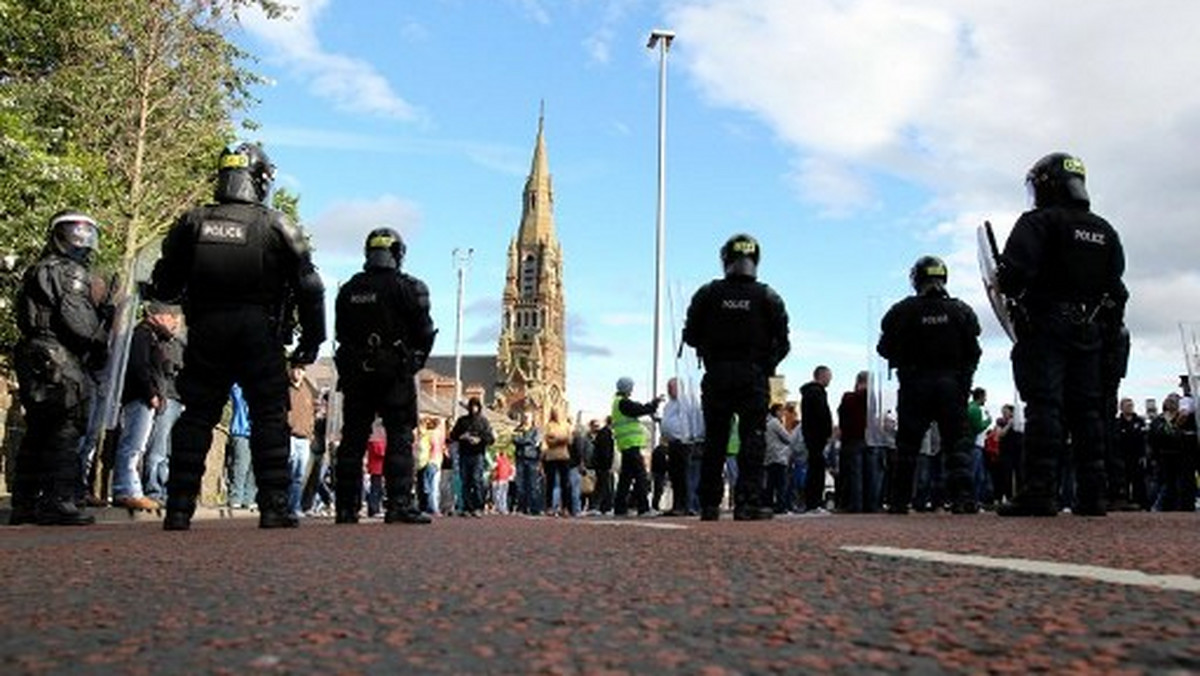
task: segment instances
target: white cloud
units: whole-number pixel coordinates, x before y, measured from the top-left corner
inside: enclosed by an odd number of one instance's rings
[[[412,236],[418,231],[422,220],[419,208],[413,202],[391,195],[385,195],[371,200],[352,200],[333,203],[321,214],[307,222],[306,226],[318,246],[315,253],[319,260],[331,261],[334,268],[349,265],[356,269],[361,262],[363,242],[368,232],[376,227],[390,227],[398,231],[406,241],[411,241]]]
[[[602,64],[606,64],[610,61],[611,55],[610,43],[613,37],[612,31],[607,29],[600,29],[583,40],[583,45],[591,60],[596,63]]]
[[[811,156],[800,159],[795,163],[793,173],[789,176],[802,199],[821,206],[825,216],[838,216],[862,209],[864,205],[874,199],[870,185],[861,175],[854,172],[851,167],[823,157]]]
[[[532,21],[540,25],[549,25],[552,21],[550,13],[545,6],[544,0],[510,0]]]
[[[1200,6],[1170,2],[1059,0],[1049,12],[1045,4],[952,0],[686,0],[668,9],[670,23],[687,47],[674,56],[699,89],[716,105],[744,110],[762,121],[795,153],[793,178],[803,198],[825,209],[827,217],[880,207],[874,176],[920,185],[933,193],[928,207],[942,223],[934,232],[953,244],[952,269],[974,270],[974,229],[984,217],[993,219],[1002,239],[1023,203],[1022,177],[1030,164],[1049,151],[1069,150],[1087,161],[1093,206],[1121,231],[1128,262],[1127,280],[1133,295],[1128,315],[1132,332],[1158,347],[1135,354],[1135,360],[1179,354],[1177,321],[1200,317],[1200,280],[1196,273],[1200,203],[1193,198],[1200,181],[1200,89],[1188,86],[1200,56],[1200,45],[1192,34],[1200,19]],[[978,292],[975,307],[990,314]],[[1174,368],[1155,361],[1153,368]]]
[[[288,68],[295,77],[305,80],[311,93],[332,102],[338,110],[375,115],[407,121],[418,121],[423,114],[395,92],[388,80],[366,61],[345,55],[329,52],[322,46],[317,34],[318,20],[330,0],[289,0],[287,4],[293,8],[286,19],[267,19],[260,9],[250,7],[241,18],[246,30],[267,44],[270,50],[270,58]]]

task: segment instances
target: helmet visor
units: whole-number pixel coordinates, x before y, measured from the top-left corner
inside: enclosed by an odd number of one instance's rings
[[[76,215],[63,218],[55,221],[53,227],[65,243],[74,248],[84,250],[94,251],[98,248],[99,230],[97,224],[92,220],[86,217]]]

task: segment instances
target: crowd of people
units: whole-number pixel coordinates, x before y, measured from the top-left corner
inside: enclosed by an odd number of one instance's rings
[[[971,307],[947,293],[948,266],[937,256],[921,256],[909,271],[913,294],[892,306],[883,318],[877,351],[900,380],[896,411],[885,420],[892,442],[868,435],[870,376],[862,371],[834,410],[828,401],[832,370],[817,365],[795,403],[769,404],[769,380],[790,350],[786,303],[758,277],[760,243],[745,232],[732,236],[719,250],[724,276],[702,286],[691,299],[682,338],[704,365],[699,406],[681,401],[678,380],[644,403],[633,399],[634,380],[619,378],[607,420],[571,425],[564,410],[526,410],[511,434],[497,435],[478,397],[452,422],[419,415],[415,379],[436,339],[426,284],[402,271],[406,244],[392,228],[376,228],[365,237],[363,269],[338,289],[334,317],[342,424],[335,442],[327,439],[328,396],[304,375],[325,339],[324,290],[302,230],[266,204],[275,168],[259,145],[243,144],[220,157],[214,203],[189,210],[170,228],[145,293],[144,314],[129,338],[128,359],[112,367],[115,290],[90,269],[100,227],[85,213],[65,210],[51,218],[45,252],[23,277],[16,310],[22,337],[14,358],[28,430],[17,453],[11,524],[89,525],[90,476],[100,464],[112,468],[111,503],[133,510],[163,509],[165,530],[189,530],[214,429],[229,406],[226,494],[231,508],[258,507],[260,528],[295,528],[305,513],[331,512],[339,525],[378,515],[387,523],[429,524],[436,514],[665,515],[762,520],[786,513],[947,511],[968,515],[993,506],[1002,516],[1105,515],[1109,509],[1195,510],[1197,449],[1194,399],[1186,388],[1141,418],[1130,400],[1116,401],[1131,342],[1124,323],[1124,256],[1116,229],[1090,210],[1081,160],[1060,152],[1040,159],[1025,177],[1035,206],[1019,218],[997,262],[989,292],[1015,344],[1011,358],[1024,409],[1006,405],[993,424],[984,389],[971,387],[980,356],[979,323]],[[96,373],[123,379],[119,430],[96,462]],[[180,313],[187,315],[187,342],[180,335]]]
[[[473,401],[467,414],[452,423],[425,415],[414,435],[417,508],[432,516],[503,514],[559,517],[640,515],[666,517],[699,515],[698,491],[702,441],[678,423],[687,412],[678,399],[678,381],[671,378],[663,414],[657,418],[661,442],[645,457],[630,460],[624,509],[617,509],[615,490],[624,460],[615,450],[611,418],[566,426],[555,414],[544,430],[526,413],[509,434],[496,435]],[[887,446],[873,446],[866,441],[868,373],[856,373],[853,389],[844,392],[835,410],[821,409],[825,399],[811,385],[800,389],[810,397],[806,409],[818,417],[818,433],[833,415],[828,439],[810,456],[799,402],[771,404],[767,420],[765,466],[761,501],[777,515],[877,513],[887,511]],[[1161,410],[1139,415],[1132,399],[1121,399],[1119,413],[1111,422],[1113,466],[1114,497],[1109,506],[1113,510],[1192,511],[1196,505],[1197,447],[1192,399],[1185,392],[1165,395]],[[1024,426],[1012,404],[1004,404],[994,421],[986,405],[987,391],[975,387],[967,404],[969,431],[960,441],[970,464],[972,498],[987,512],[1012,501],[1022,485],[1020,457]],[[952,510],[946,487],[945,453],[935,424],[921,441],[910,504],[917,513]],[[317,459],[324,459],[323,434],[316,438],[300,512],[308,516],[332,516],[336,479]],[[378,424],[368,445],[366,517],[382,517],[383,429]],[[731,434],[724,471],[723,509],[732,509],[737,477],[738,437]],[[1057,495],[1062,511],[1070,511],[1075,499],[1073,475],[1062,476]],[[452,440],[452,428],[474,429],[481,439],[493,439],[481,449]],[[230,450],[229,503],[239,507],[238,477]],[[810,385],[833,376],[823,365]],[[648,480],[637,480],[638,467],[649,467]],[[231,436],[231,446],[243,442]]]

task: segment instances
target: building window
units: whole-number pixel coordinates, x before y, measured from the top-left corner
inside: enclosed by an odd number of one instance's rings
[[[523,262],[521,274],[521,289],[522,297],[527,298],[532,298],[536,294],[537,288],[537,260],[535,256],[531,254],[525,257]]]

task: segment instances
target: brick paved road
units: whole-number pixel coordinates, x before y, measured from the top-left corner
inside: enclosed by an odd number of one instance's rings
[[[86,529],[0,528],[0,558],[7,578],[0,590],[0,673],[547,673],[861,673],[993,671],[1200,673],[1200,514],[1138,514],[1092,519],[1003,520],[991,515],[953,517],[944,515],[807,517],[752,523],[665,519],[612,521],[515,518],[441,519],[429,528],[368,523],[348,528],[310,519],[297,531],[259,531],[252,519],[197,520],[191,533],[165,533],[152,521],[105,523]],[[1098,567],[1067,572],[1080,578],[897,557],[873,547],[1026,559]],[[1115,575],[1106,569],[1139,570],[1146,587],[1091,579]]]

